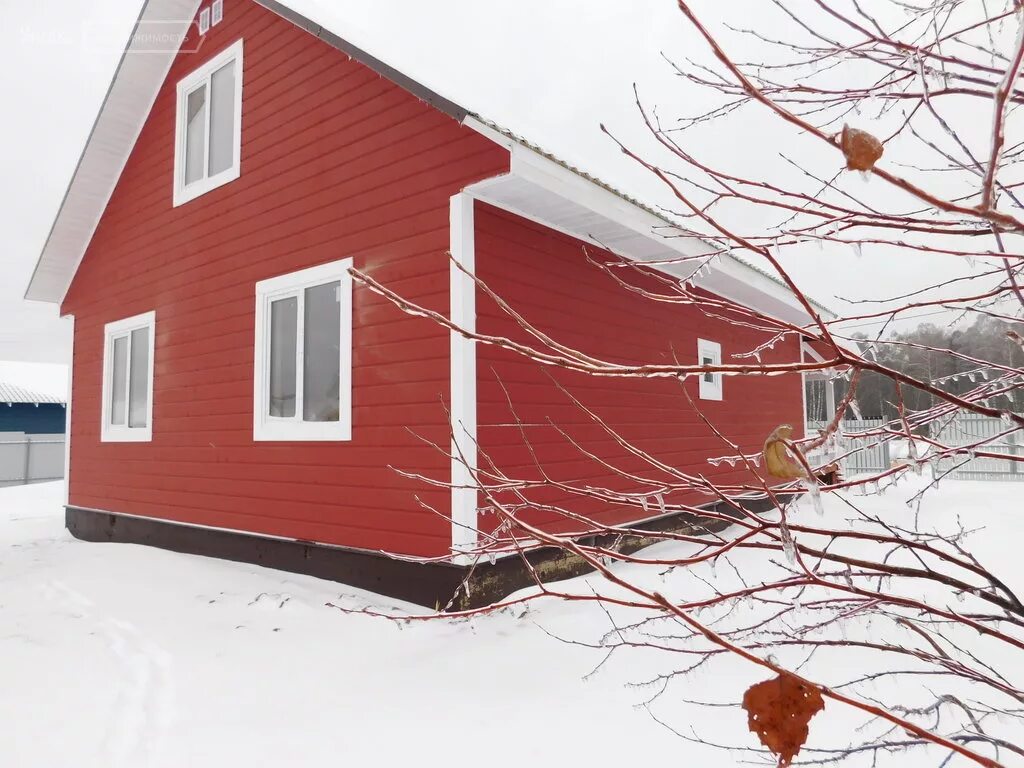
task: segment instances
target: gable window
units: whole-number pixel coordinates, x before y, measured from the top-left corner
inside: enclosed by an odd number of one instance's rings
[[[699,395],[701,399],[714,400],[723,400],[722,372],[706,372],[701,374],[699,382]],[[721,365],[721,347],[718,343],[698,338],[698,363],[703,366],[714,366]]]
[[[155,312],[143,314],[105,325],[102,419],[101,438],[103,442],[143,442],[152,440],[153,363],[154,357]]]
[[[351,349],[352,281],[348,271],[353,259],[344,259],[257,283],[254,388],[254,439],[258,441],[343,441],[351,439]]]
[[[239,40],[177,84],[177,98],[174,181],[174,206],[181,205],[240,176],[240,162],[242,83],[242,41]]]

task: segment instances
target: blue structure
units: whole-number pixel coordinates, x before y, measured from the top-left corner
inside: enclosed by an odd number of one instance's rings
[[[65,430],[65,402],[60,398],[30,391],[20,387],[0,382],[0,433],[11,432],[33,435],[63,434]]]

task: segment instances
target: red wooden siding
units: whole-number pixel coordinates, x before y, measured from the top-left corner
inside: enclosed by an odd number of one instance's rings
[[[541,462],[554,479],[624,490],[638,490],[637,485],[617,477],[582,454],[547,424],[549,420],[563,428],[588,450],[623,469],[650,478],[658,475],[626,452],[552,384],[550,375],[627,439],[678,469],[728,483],[750,479],[727,465],[711,466],[706,458],[734,453],[717,439],[686,399],[678,380],[641,380],[591,377],[542,366],[494,346],[481,345],[478,354],[478,437],[482,452],[512,478],[540,479],[501,387],[502,382]],[[767,337],[708,317],[695,308],[654,302],[626,289],[587,260],[583,243],[497,209],[477,204],[477,272],[481,279],[523,316],[559,341],[611,362],[671,363],[674,355],[683,363],[696,363],[698,337],[720,343],[725,364],[732,353],[750,351]],[[803,424],[802,390],[798,374],[775,377],[725,377],[723,402],[699,400],[697,378],[688,379],[684,387],[710,421],[748,452],[759,450],[767,434],[780,423]],[[483,293],[478,294],[478,331],[530,343],[531,339]],[[636,518],[636,512],[578,500],[568,502],[569,508],[614,523]],[[792,338],[763,359],[799,361],[799,342]],[[557,504],[567,500],[560,492],[534,492],[533,501]],[[553,526],[559,518],[549,512],[533,512],[532,521]],[[703,504],[708,497],[692,496],[667,500]],[[480,527],[493,529],[494,519],[483,519]]]
[[[450,461],[408,434],[407,428],[445,445],[449,430],[441,403],[449,388],[449,335],[431,322],[409,317],[357,285],[354,291],[353,436],[351,443],[253,443],[252,404],[255,283],[262,279],[345,257],[413,300],[447,313],[449,298],[449,197],[471,181],[507,170],[507,153],[333,48],[249,0],[225,0],[225,20],[209,32],[199,52],[177,56],[95,234],[62,311],[76,315],[70,504],[77,506],[417,555],[438,555],[450,551],[450,524],[418,506],[413,495],[447,513],[450,494],[401,479],[387,465],[448,480]],[[176,82],[241,37],[244,41],[241,178],[177,208],[172,207]],[[99,442],[103,324],[149,310],[157,311],[153,441],[139,445]]]

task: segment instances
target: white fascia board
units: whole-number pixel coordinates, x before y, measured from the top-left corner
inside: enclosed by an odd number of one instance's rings
[[[146,34],[148,25],[159,31],[163,39],[183,39],[185,32],[192,23],[201,0],[146,0],[137,20],[87,140],[24,295],[25,300],[61,304],[64,299],[161,88],[179,50],[153,50]]]
[[[821,363],[825,362],[825,359],[807,343],[802,341],[802,347],[806,356],[811,358],[813,361]]]
[[[806,359],[809,358],[814,362],[824,363],[827,360],[811,346],[806,342],[802,340],[802,348]],[[851,343],[844,339],[838,339],[833,336],[833,340],[840,349],[850,354],[857,356],[861,356],[861,351],[857,348],[856,344]],[[825,369],[815,372],[808,372],[808,375],[814,375],[819,374],[828,378],[834,376],[836,372],[842,369],[845,365],[838,365],[831,368]]]
[[[515,146],[519,146],[519,143],[498,131],[471,115],[467,115],[462,124],[488,139],[494,143],[503,147],[511,152]]]

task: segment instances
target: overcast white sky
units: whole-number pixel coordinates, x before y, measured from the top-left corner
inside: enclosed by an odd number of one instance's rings
[[[662,57],[706,56],[703,46],[669,0],[522,0],[513,4],[472,0],[295,0],[296,5],[329,6],[333,15],[344,20],[343,36],[468,108],[493,119],[570,162],[643,198],[659,196],[650,178],[613,148],[597,127],[601,121],[627,141],[644,147],[647,138],[631,99],[634,81],[644,97],[667,113],[690,112],[706,98],[674,77]],[[0,126],[0,211],[4,232],[0,261],[0,360],[66,361],[69,336],[54,307],[23,302],[21,298],[64,191],[141,4],[140,0],[52,0],[30,3],[0,0],[8,34],[0,53],[0,87],[10,108]],[[806,291],[829,305],[837,292],[850,297],[877,291],[879,285],[897,292],[942,273],[959,274],[963,266],[918,259],[820,252],[815,248],[790,263],[794,274]],[[743,118],[698,139],[704,157],[738,164],[763,163],[775,129],[753,111]],[[749,26],[757,18],[775,24],[770,5],[762,0],[698,0],[695,6],[709,20]],[[784,37],[788,29],[780,23],[775,30]]]

